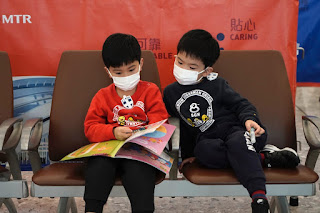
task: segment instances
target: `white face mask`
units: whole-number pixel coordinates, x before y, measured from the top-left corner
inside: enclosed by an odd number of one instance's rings
[[[112,76],[113,82],[115,85],[115,86],[124,91],[128,91],[134,89],[136,87],[140,80],[140,64],[139,67],[139,71],[136,73],[129,76],[123,77],[115,77],[111,75],[111,73],[107,67],[107,69],[110,75]]]
[[[198,83],[203,77],[202,75],[201,78],[198,79],[198,75],[204,72],[205,72],[206,69],[203,70],[199,72],[197,71],[193,71],[185,69],[184,69],[180,67],[174,63],[174,67],[173,72],[174,75],[176,80],[177,80],[179,84],[184,85],[190,85]]]

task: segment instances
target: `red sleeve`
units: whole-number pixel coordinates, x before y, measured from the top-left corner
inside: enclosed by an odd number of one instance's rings
[[[149,91],[148,90],[145,103],[146,107],[146,113],[148,117],[149,121],[149,124],[157,122],[168,118],[168,114],[163,101],[161,93],[159,89],[155,84],[151,84]]]
[[[84,124],[84,131],[85,135],[91,143],[92,142],[101,142],[110,140],[115,139],[115,137],[113,133],[113,127],[118,125],[116,124],[118,123],[112,124],[106,124],[107,113],[108,113],[106,104],[104,100],[103,94],[99,91],[94,97],[92,100],[85,119]]]

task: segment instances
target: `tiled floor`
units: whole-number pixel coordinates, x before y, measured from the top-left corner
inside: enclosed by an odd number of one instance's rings
[[[200,212],[235,213],[251,213],[250,200],[248,197],[229,197],[215,198],[210,197],[206,198],[194,197],[192,198],[155,198],[156,213],[163,213],[172,212],[183,213]],[[320,104],[319,100],[320,96],[320,88],[308,87],[297,87],[296,102],[296,118],[297,140],[301,142],[301,149],[297,150],[303,163],[304,163],[308,148],[302,130],[301,116],[305,114],[320,116]],[[56,212],[58,204],[58,198],[41,198],[43,199],[29,197],[29,198],[18,200],[14,199],[18,212],[24,213],[35,212],[41,212],[50,213]],[[299,197],[299,207],[290,207],[292,213],[320,213],[320,200],[319,185],[317,182],[317,192],[316,196],[310,197]],[[116,213],[121,213],[130,212],[130,204],[127,198],[109,198],[108,205],[105,205],[104,212]],[[84,201],[80,198],[76,198],[78,208],[78,212],[84,212]],[[320,162],[316,166],[315,170],[320,175]],[[30,180],[30,173],[23,173],[24,177]],[[0,212],[8,212],[2,205]]]

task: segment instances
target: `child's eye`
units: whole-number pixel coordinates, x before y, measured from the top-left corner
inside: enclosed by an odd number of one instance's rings
[[[136,69],[131,69],[128,71],[132,72]]]
[[[197,68],[191,67],[190,68],[191,70],[195,70]]]
[[[121,72],[115,72],[116,75],[121,75]]]
[[[183,65],[181,64],[183,63],[178,61],[178,64]]]

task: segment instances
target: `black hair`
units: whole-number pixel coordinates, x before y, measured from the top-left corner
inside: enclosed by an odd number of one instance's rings
[[[116,33],[111,35],[105,40],[105,41],[103,45],[102,52],[102,57],[105,65],[108,69],[110,66],[115,67],[119,67],[123,65],[126,65],[133,62],[137,60],[140,64],[141,54],[141,49],[139,43],[135,37],[128,34]]]
[[[214,39],[210,33],[204,30],[200,29],[195,29],[189,31],[183,35],[178,44],[177,49],[177,53],[181,52],[185,52],[187,56],[190,56],[199,59],[204,63],[205,67],[211,66],[216,62],[220,55],[220,48],[218,42]]]

